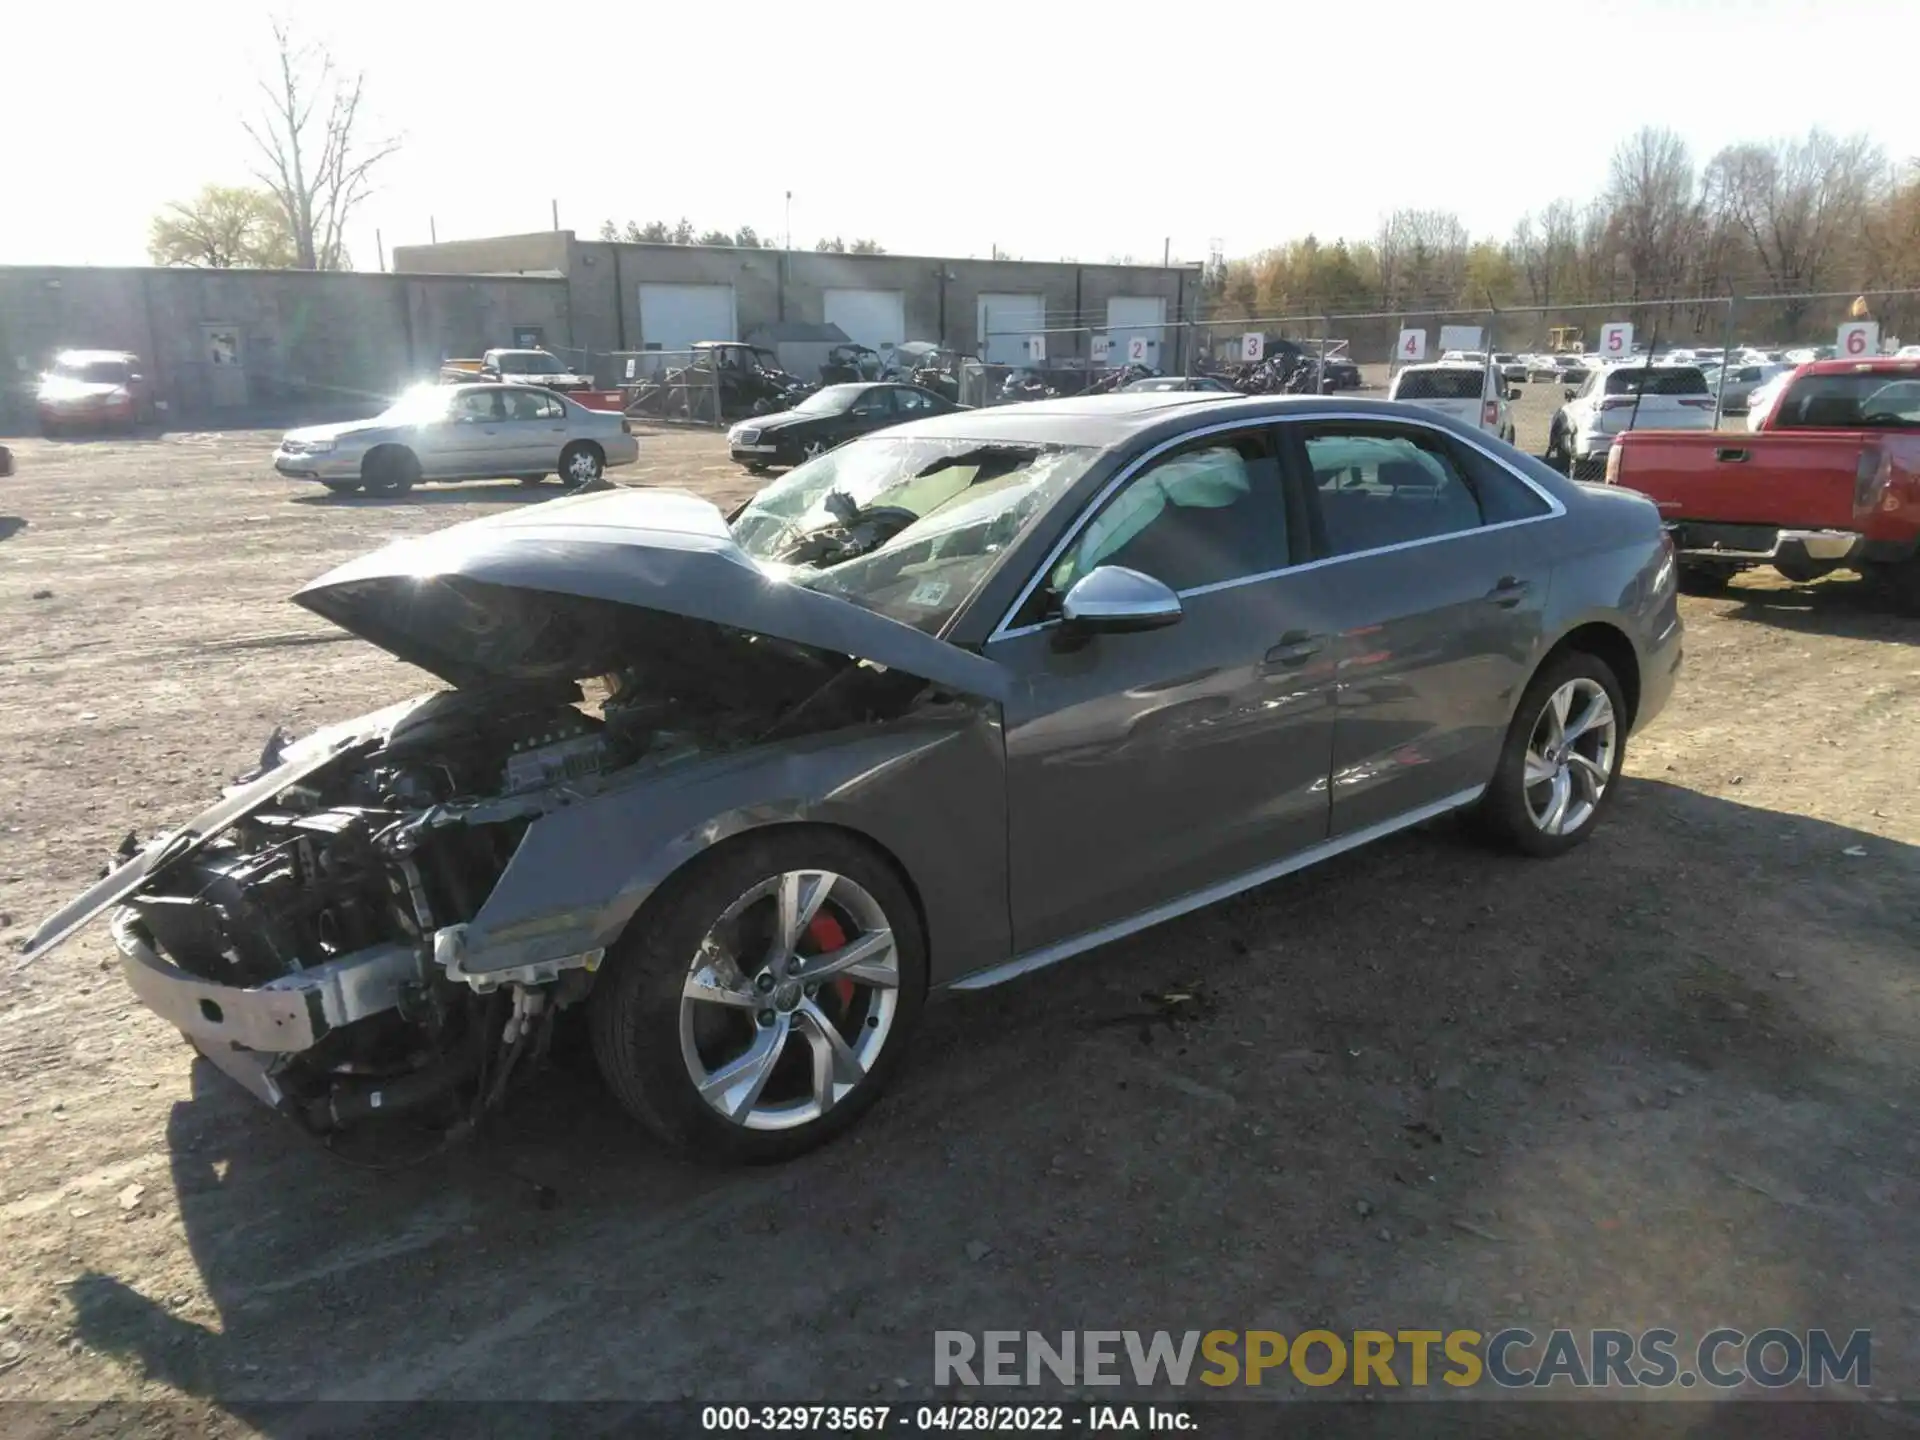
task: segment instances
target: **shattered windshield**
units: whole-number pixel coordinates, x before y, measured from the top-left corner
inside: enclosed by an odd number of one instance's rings
[[[1062,495],[1086,471],[1098,452],[1092,448],[954,440],[882,438],[849,444],[803,465],[761,491],[732,522],[735,539],[756,560],[783,567],[792,580],[841,597],[933,634],[941,630],[1029,522]]]

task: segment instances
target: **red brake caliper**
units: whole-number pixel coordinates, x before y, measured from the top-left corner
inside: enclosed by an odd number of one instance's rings
[[[837,919],[823,910],[817,913],[808,928],[807,934],[818,954],[824,954],[841,948],[847,943],[848,937]],[[843,1007],[851,1003],[854,991],[853,981],[843,975],[832,982],[834,991]]]

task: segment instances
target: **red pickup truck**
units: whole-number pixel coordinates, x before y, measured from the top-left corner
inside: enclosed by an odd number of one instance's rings
[[[1920,360],[1876,360],[1811,362],[1795,372],[1754,433],[1631,431],[1614,442],[1606,466],[1605,482],[1639,491],[1655,502],[1674,541],[1682,583],[1695,590],[1717,588],[1739,570],[1768,564],[1792,581],[1805,582],[1844,567],[1889,586],[1903,603],[1920,608]]]

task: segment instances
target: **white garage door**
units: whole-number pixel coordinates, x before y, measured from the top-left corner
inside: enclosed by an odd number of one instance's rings
[[[730,285],[644,283],[638,286],[642,348],[683,352],[699,341],[729,341],[737,339],[734,288]]]
[[[1139,362],[1155,369],[1162,368],[1162,358],[1166,299],[1161,296],[1114,296],[1108,300],[1107,321],[1112,343],[1111,354],[1117,364],[1134,363],[1130,341],[1141,338],[1146,342],[1145,358]]]
[[[980,357],[991,364],[1017,365],[1027,363],[1026,336],[1043,331],[1046,323],[1046,308],[1044,295],[982,293],[978,299],[977,333]],[[1055,341],[1064,344],[1068,337],[1047,337],[1050,359]]]
[[[885,353],[906,340],[903,293],[894,290],[828,289],[824,293],[824,318],[827,323],[837,325],[851,340]]]

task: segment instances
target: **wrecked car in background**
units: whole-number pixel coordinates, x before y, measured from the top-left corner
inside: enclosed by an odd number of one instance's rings
[[[276,734],[253,775],[196,818],[139,850],[30,937],[31,961],[107,910],[124,974],[141,1000],[253,1093],[312,1130],[330,1133],[382,1115],[438,1108],[460,1134],[555,1042],[557,1013],[583,1003],[595,1061],[620,1104],[665,1140],[704,1157],[766,1161],[800,1153],[853,1123],[901,1061],[929,986],[983,989],[1425,820],[1463,808],[1524,854],[1558,855],[1587,838],[1613,796],[1628,734],[1665,704],[1681,652],[1670,553],[1650,503],[1575,485],[1470,428],[1404,405],[1169,394],[1101,396],[939,416],[851,441],[772,482],[730,517],[690,493],[620,489],[497,514],[379,550],[310,582],[297,602],[451,686],[292,742]]]

